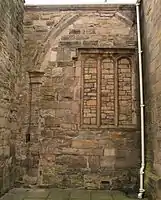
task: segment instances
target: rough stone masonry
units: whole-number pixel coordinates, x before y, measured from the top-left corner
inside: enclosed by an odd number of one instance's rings
[[[40,186],[67,187],[74,187],[92,189],[121,189],[123,185],[133,184],[137,185],[139,165],[139,146],[138,99],[138,95],[136,55],[136,40],[135,7],[127,5],[96,5],[74,5],[72,6],[26,6],[24,21],[24,40],[25,40],[23,65],[28,69],[29,77],[26,89],[28,92],[28,112],[23,114],[26,115],[27,123],[24,124],[23,133],[26,138],[26,144],[25,151],[21,154],[19,158],[25,173],[22,180],[26,184],[36,184]],[[21,144],[16,148],[24,149]]]
[[[31,185],[61,187],[74,187],[96,189],[122,189],[122,185],[137,184],[139,165],[139,139],[139,125],[137,71],[135,6],[102,5],[52,6],[36,6],[26,7],[24,22],[24,35],[23,31],[23,0],[2,0],[0,4],[0,137],[0,195],[14,186]],[[142,30],[144,49],[144,75],[145,85],[147,149],[146,170],[146,178],[147,188],[152,200],[160,199],[160,173],[160,85],[160,34],[159,30],[161,5],[159,1],[144,0],[141,8],[142,14]]]
[[[145,109],[146,113],[145,114],[146,118],[145,123],[146,121],[146,142],[147,146],[146,157],[146,188],[149,195],[151,199],[157,199],[157,200],[161,199],[161,135],[160,128],[161,120],[160,122],[161,117],[160,113],[161,109],[161,66],[161,52],[160,54],[161,45],[160,47],[161,35],[160,29],[161,23],[161,19],[160,14],[161,10],[161,6],[159,1],[152,1],[148,0],[142,2],[141,8],[142,18],[142,26],[143,44],[144,54],[143,52],[144,62],[144,66],[145,100]]]
[[[22,134],[21,130],[22,126],[21,115],[21,111],[19,108],[20,100],[21,84],[23,71],[22,66],[22,53],[23,31],[23,2],[22,0],[4,0],[0,2],[0,194],[4,193],[7,190],[13,186],[16,179],[16,176],[19,177],[19,168],[17,167],[16,154],[16,141]]]

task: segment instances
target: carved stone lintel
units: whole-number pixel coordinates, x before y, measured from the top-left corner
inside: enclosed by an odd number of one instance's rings
[[[42,77],[44,76],[44,72],[42,71],[28,71],[30,80],[30,84],[42,84]]]

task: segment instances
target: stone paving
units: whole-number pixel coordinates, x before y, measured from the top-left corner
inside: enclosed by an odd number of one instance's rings
[[[25,189],[21,188],[17,189],[18,188],[14,189],[13,189],[2,197],[1,196],[0,200],[131,200],[129,199],[134,200],[136,199],[128,198],[127,198],[123,193],[115,191],[116,192],[100,191],[96,191],[94,190],[90,191],[86,190],[68,189]]]

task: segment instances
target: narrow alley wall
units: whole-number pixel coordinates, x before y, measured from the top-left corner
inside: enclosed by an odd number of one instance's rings
[[[23,13],[24,9],[23,4],[24,4],[23,0],[4,0],[0,2],[0,195],[11,188],[15,182],[17,176],[19,176],[19,171],[16,159],[16,140],[21,137],[21,128],[20,123],[21,119],[19,107],[20,103],[20,83],[22,78],[21,75],[22,74],[21,63],[22,54],[21,54],[23,39]]]
[[[139,158],[139,144],[138,103],[138,96],[136,56],[136,39],[135,6],[103,5],[80,5],[74,6],[27,6],[26,9],[24,23],[25,40],[24,59],[24,65],[29,69],[30,97],[30,114],[28,142],[29,147],[28,156],[29,169],[26,173],[24,180],[27,184],[50,185],[57,187],[75,187],[93,189],[107,188],[112,189],[121,189],[123,185],[133,184],[136,185],[137,181],[140,159]]]
[[[147,143],[146,150],[146,174],[145,185],[148,192],[152,199],[156,200],[161,198],[161,131],[160,127],[161,123],[161,33],[160,29],[161,25],[161,15],[160,17],[161,9],[161,5],[159,0],[152,1],[150,0],[143,0],[141,6],[142,38],[143,46],[144,68],[144,72],[145,94],[145,114],[146,120],[145,118],[146,128],[146,145]]]

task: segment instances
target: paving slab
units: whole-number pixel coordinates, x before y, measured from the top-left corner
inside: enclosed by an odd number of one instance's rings
[[[21,199],[24,200],[46,200],[46,198],[23,198],[25,199]]]
[[[110,191],[96,190],[87,191],[89,190],[68,189],[25,189],[19,188],[21,189],[14,189],[10,191],[2,197],[1,196],[0,200],[137,200],[137,198],[130,198],[126,197],[123,193],[115,191],[109,192]]]
[[[123,193],[116,191],[115,192],[111,192],[112,199],[115,200],[137,200],[134,198],[129,198]]]
[[[18,188],[14,189],[10,190],[10,191],[0,198],[0,200],[23,200],[25,197],[28,190],[26,189],[20,188],[16,189]]]
[[[113,200],[110,192],[106,191],[92,191],[91,194],[91,200]]]
[[[91,191],[85,190],[78,190],[76,189],[71,191],[70,200],[90,200],[91,198]]]
[[[47,200],[69,200],[71,194],[71,190],[69,189],[70,190],[66,189],[62,190],[64,189],[50,189],[49,195]]]
[[[32,189],[28,191],[27,191],[25,195],[25,198],[32,199],[37,199],[35,200],[40,199],[46,199],[49,195],[50,191],[47,189]]]

